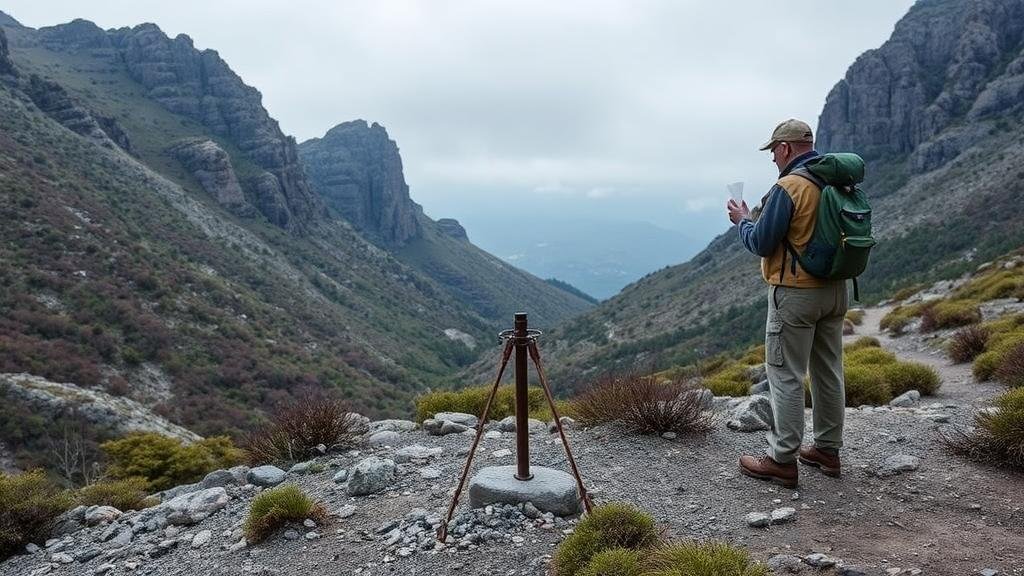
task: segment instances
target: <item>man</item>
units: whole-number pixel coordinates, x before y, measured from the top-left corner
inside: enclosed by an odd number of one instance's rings
[[[820,155],[813,149],[813,134],[809,125],[792,118],[779,124],[762,150],[769,150],[780,173],[779,179],[762,200],[762,210],[756,222],[752,221],[747,205],[730,200],[727,205],[730,220],[738,226],[740,238],[748,250],[762,257],[761,272],[769,287],[765,345],[766,365],[774,423],[767,435],[768,453],[760,456],[742,455],[739,462],[742,474],[795,488],[798,484],[797,461],[818,468],[828,476],[839,477],[845,400],[842,358],[842,326],[848,304],[845,282],[823,280],[812,276],[802,269],[792,254],[801,252],[812,235],[821,193],[821,183],[802,166]],[[804,377],[809,367],[813,413],[814,444],[801,447],[804,426]]]

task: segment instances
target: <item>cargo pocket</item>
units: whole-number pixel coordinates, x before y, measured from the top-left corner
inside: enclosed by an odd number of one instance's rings
[[[772,366],[779,367],[783,367],[783,358],[782,335],[783,323],[780,321],[769,321],[766,326],[766,343],[765,351],[766,363]]]

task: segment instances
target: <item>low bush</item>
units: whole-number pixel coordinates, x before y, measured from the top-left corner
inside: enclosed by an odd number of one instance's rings
[[[958,327],[976,323],[981,321],[981,313],[977,302],[972,301],[948,300],[943,300],[921,309],[921,332],[930,332],[942,329]]]
[[[244,446],[250,462],[256,464],[291,462],[306,460],[319,454],[317,447],[322,444],[328,448],[353,444],[358,433],[358,422],[345,401],[335,398],[328,398],[306,395],[280,407],[267,424],[247,436]]]
[[[917,390],[923,395],[934,395],[940,385],[941,381],[938,372],[929,366],[920,363],[912,362],[899,361],[889,364],[885,364],[880,367],[883,378],[888,385],[890,394],[894,397],[902,394],[910,390]]]
[[[640,434],[672,432],[680,433],[705,432],[712,427],[714,420],[713,412],[705,409],[700,389],[694,385],[663,379],[653,374],[647,375],[628,373],[624,375],[605,375],[571,401],[572,412],[583,424],[595,424],[617,422]]]
[[[1024,332],[1020,331],[994,333],[989,336],[986,345],[986,350],[975,358],[972,367],[973,374],[980,381],[986,381],[993,378],[997,370],[1011,350],[1020,345],[1024,344]]]
[[[749,366],[739,363],[732,363],[717,372],[703,379],[702,386],[708,388],[717,396],[743,396],[748,395],[751,384],[751,380],[748,374]]]
[[[418,421],[422,422],[439,412],[459,412],[480,415],[484,408],[492,386],[486,385],[453,390],[435,391],[418,396],[415,400]],[[499,386],[488,415],[489,420],[498,420],[515,414],[515,386]],[[538,387],[529,387],[527,401],[530,417],[545,420],[551,419],[550,410],[542,388]]]
[[[957,363],[962,363],[972,361],[980,354],[984,351],[989,335],[989,330],[979,325],[971,325],[960,329],[954,333],[947,347],[947,352],[951,360]]]
[[[863,365],[854,365],[845,367],[845,405],[851,407],[856,407],[862,405],[880,405],[887,404],[893,397],[891,390],[881,371],[877,366]]]
[[[1004,393],[996,399],[996,406],[992,409],[979,412],[975,418],[975,427],[971,429],[956,429],[945,433],[943,439],[947,446],[955,452],[976,460],[991,464],[1024,470],[1024,388],[1014,388]]]
[[[961,287],[954,293],[954,297],[961,299],[977,299],[983,301],[1004,298],[1018,297],[1024,284],[1024,270],[1017,268],[1009,270],[998,267],[992,271],[975,278]]]
[[[859,326],[863,324],[863,320],[866,312],[862,309],[858,308],[856,309],[849,309],[845,316],[845,319],[850,321],[853,325]]]
[[[614,548],[599,552],[593,556],[583,569],[578,572],[578,576],[641,576],[643,572],[640,555],[637,551],[624,548]]]
[[[133,510],[139,510],[153,506],[159,503],[157,499],[149,497],[147,493],[148,481],[142,478],[128,478],[123,480],[105,481],[99,482],[80,488],[75,495],[76,503],[87,506],[95,505],[106,506],[112,506],[122,511]]]
[[[649,570],[644,572],[645,576],[769,576],[767,566],[753,561],[745,550],[718,542],[683,542],[666,545],[655,550],[648,561]]]
[[[753,365],[764,364],[765,360],[765,345],[761,344],[753,347],[745,351],[739,360],[740,363],[746,365]]]
[[[0,561],[18,552],[28,543],[42,544],[49,536],[56,518],[73,504],[72,496],[49,481],[43,471],[37,470],[15,475],[0,474]]]
[[[1015,388],[1024,387],[1024,344],[1018,344],[1009,348],[1003,356],[994,372],[994,376],[995,380],[1007,386]]]
[[[846,354],[845,358],[847,365],[880,365],[893,363],[897,361],[894,354],[881,348],[871,347],[865,347],[853,351]]]
[[[243,527],[246,539],[250,542],[260,542],[275,531],[291,522],[302,522],[308,518],[321,525],[326,523],[327,515],[323,506],[314,502],[297,486],[289,484],[261,492],[253,501]]]
[[[653,517],[627,504],[617,503],[609,503],[594,508],[591,513],[583,517],[573,532],[559,546],[554,555],[552,562],[556,576],[574,576],[581,572],[597,554],[606,550],[622,548],[636,551],[652,547],[660,541]]]
[[[844,351],[848,354],[856,350],[859,350],[865,348],[881,348],[881,343],[877,338],[869,336],[861,336],[854,341],[844,346]]]
[[[901,289],[892,295],[892,301],[902,301],[916,294],[926,287],[924,284],[916,284]]]
[[[915,318],[920,315],[923,309],[932,304],[931,302],[919,302],[914,304],[897,306],[884,316],[879,323],[879,328],[888,331],[894,335],[900,335]]]
[[[145,480],[149,489],[157,491],[197,481],[213,470],[234,466],[244,461],[244,452],[235,447],[227,437],[213,437],[187,444],[175,439],[155,433],[134,433],[119,439],[106,442],[101,445],[110,462],[106,473],[115,480],[141,478]]]

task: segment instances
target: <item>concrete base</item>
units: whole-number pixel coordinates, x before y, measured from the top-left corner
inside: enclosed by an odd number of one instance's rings
[[[497,503],[512,504],[531,502],[535,507],[544,512],[551,512],[559,516],[573,515],[579,512],[579,500],[575,480],[570,474],[550,468],[536,466],[529,468],[534,477],[526,482],[515,479],[516,466],[496,466],[483,468],[470,480],[469,493],[471,506],[475,508]]]

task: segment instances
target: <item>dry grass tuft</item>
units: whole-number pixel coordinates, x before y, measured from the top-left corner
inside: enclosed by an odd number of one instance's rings
[[[316,447],[321,444],[327,447],[344,446],[353,444],[358,431],[358,424],[351,413],[347,402],[336,398],[320,398],[310,395],[305,395],[280,409],[269,423],[247,437],[245,445],[250,461],[254,464],[301,461],[320,454]]]
[[[572,400],[571,405],[576,418],[586,424],[595,424],[619,422],[637,433],[646,434],[669,432],[684,433],[709,431],[714,422],[713,412],[704,409],[702,394],[699,387],[672,380],[664,380],[653,374],[627,373],[623,375],[605,375]]]

